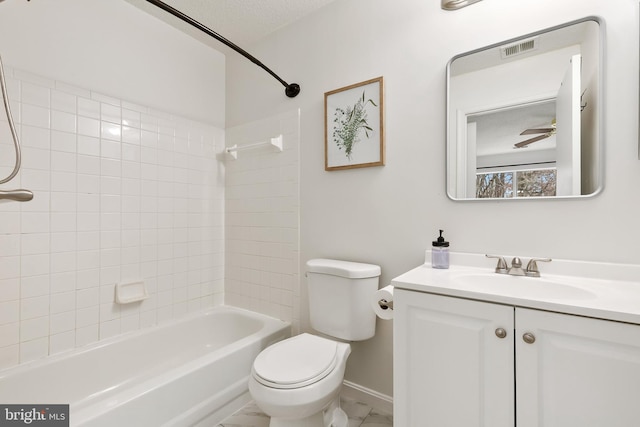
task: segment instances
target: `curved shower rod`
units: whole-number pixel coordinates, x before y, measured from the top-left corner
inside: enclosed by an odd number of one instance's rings
[[[300,86],[296,83],[289,84],[281,78],[274,72],[253,56],[232,42],[194,19],[160,0],[148,0],[146,1],[160,8],[187,23],[200,30],[224,44],[242,55],[258,66],[262,68],[281,83],[285,88],[285,95],[292,98],[298,95],[300,91]]]

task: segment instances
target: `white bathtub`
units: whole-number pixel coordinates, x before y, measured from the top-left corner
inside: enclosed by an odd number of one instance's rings
[[[290,336],[290,327],[288,323],[247,311],[228,307],[217,307],[209,311],[168,324],[131,333],[63,354],[57,355],[0,372],[0,404],[70,404],[70,425],[91,427],[172,426],[214,425],[248,401],[248,377],[254,359],[261,350],[272,343]]]

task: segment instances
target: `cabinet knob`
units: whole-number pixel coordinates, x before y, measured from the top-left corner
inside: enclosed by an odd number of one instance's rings
[[[528,344],[532,344],[534,343],[536,339],[534,335],[532,333],[526,332],[528,333],[524,333],[522,337],[524,342]]]
[[[507,335],[507,331],[503,328],[497,328],[495,331],[495,335],[499,338],[505,338]]]

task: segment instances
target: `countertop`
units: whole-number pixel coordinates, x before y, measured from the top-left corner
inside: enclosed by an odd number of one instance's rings
[[[568,260],[554,260],[549,264],[538,263],[541,273],[541,278],[504,275],[494,272],[496,261],[485,258],[484,254],[451,253],[451,264],[449,269],[435,269],[427,262],[393,279],[391,284],[396,288],[529,308],[629,323],[640,324],[640,265],[589,262]],[[430,251],[427,251],[425,259],[430,262]],[[524,256],[522,260],[524,268],[528,259]],[[505,257],[509,266],[511,258]]]

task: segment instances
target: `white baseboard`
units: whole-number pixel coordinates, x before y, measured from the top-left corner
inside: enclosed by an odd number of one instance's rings
[[[346,380],[343,383],[343,387],[341,393],[343,397],[367,404],[373,408],[388,414],[393,414],[393,398],[391,397]]]

